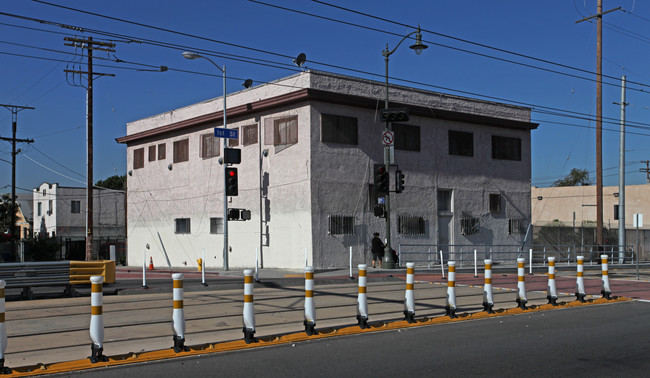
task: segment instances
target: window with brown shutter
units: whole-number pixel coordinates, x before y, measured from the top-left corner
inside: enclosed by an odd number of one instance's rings
[[[265,119],[265,145],[286,146],[298,143],[298,116],[290,116],[292,117],[274,118]]]
[[[173,144],[173,163],[185,162],[189,160],[189,139],[182,139],[184,140],[175,141]]]
[[[228,147],[235,147],[239,146],[239,139],[233,138],[234,139],[229,138],[228,141]],[[233,130],[237,130],[240,128],[233,128]]]
[[[158,160],[165,160],[166,158],[166,144],[164,143],[158,145]]]
[[[154,145],[148,147],[148,161],[151,162],[156,160],[156,146]]]
[[[135,169],[139,169],[144,167],[144,148],[138,148],[140,149],[135,149],[133,153],[133,168]]]
[[[242,129],[242,135],[241,137],[243,146],[251,145],[252,144],[256,144],[258,141],[258,127],[255,123],[254,125],[243,126]]]
[[[200,156],[204,159],[215,157],[220,155],[220,148],[219,139],[221,138],[216,138],[213,133],[201,134],[201,147]]]

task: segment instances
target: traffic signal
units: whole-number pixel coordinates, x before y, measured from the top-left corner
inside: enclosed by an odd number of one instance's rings
[[[374,187],[376,193],[389,193],[389,175],[385,165],[381,164],[374,164]]]
[[[238,175],[237,168],[227,167],[226,170],[226,196],[238,196]]]
[[[387,109],[381,109],[380,114],[382,121],[387,122],[405,122],[409,121],[409,112],[408,108],[389,108]]]
[[[405,178],[405,177],[401,170],[397,170],[395,173],[395,191],[396,193],[400,193],[404,190]]]

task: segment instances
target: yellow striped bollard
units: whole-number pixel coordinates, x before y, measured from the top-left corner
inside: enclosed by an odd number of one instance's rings
[[[305,266],[305,292],[304,315],[304,321],[305,331],[308,336],[316,334],[315,327],[315,322],[316,316],[314,298],[313,300],[314,278],[314,268],[311,266]]]
[[[608,274],[608,255],[601,255],[602,273],[602,278],[601,293],[603,298],[610,300],[611,291],[610,286]]]
[[[557,299],[558,299],[556,286],[555,275],[555,257],[548,257],[548,293],[547,295],[548,303],[554,305],[552,306],[557,306]]]
[[[483,302],[484,311],[490,314],[495,312],[493,310],[494,303],[492,285],[492,259],[484,259],[485,268],[484,277]]]
[[[358,267],[359,272],[358,285],[358,295],[357,318],[359,327],[363,329],[368,327],[367,320],[368,322],[368,311],[366,291],[367,279],[367,264],[359,264]]]
[[[255,318],[253,298],[254,286],[253,270],[251,269],[244,270],[244,296],[243,319],[243,327],[244,339],[246,343],[257,342],[254,336],[255,332]]]
[[[518,270],[518,288],[516,301],[519,308],[525,310],[527,309],[526,305],[527,301],[525,285],[525,258],[517,258]]]
[[[405,319],[409,324],[414,322],[415,311],[414,290],[414,263],[406,263],[407,270],[406,277],[406,288],[404,306],[404,311]]]
[[[184,345],[185,341],[184,333],[186,329],[184,313],[184,290],[183,286],[184,282],[184,273],[172,273],[173,285],[173,302],[172,325],[173,330],[175,334],[173,337],[174,344],[172,348],[177,353],[184,351],[189,351],[189,348]]]
[[[4,280],[0,280],[0,374],[9,374],[12,372],[9,368],[4,365],[5,361],[4,357],[7,346],[7,334],[5,322],[5,291],[6,283]]]
[[[89,359],[92,363],[108,361],[107,357],[103,355],[104,328],[103,319],[103,276],[90,276],[91,286],[91,308],[90,331],[90,337],[92,341],[91,350],[91,355]]]
[[[577,269],[576,290],[576,294],[577,300],[581,302],[585,302],[585,298],[586,294],[583,275],[584,273],[584,256],[577,256]]]
[[[455,318],[456,316],[455,312],[456,310],[455,282],[455,261],[448,261],[448,288],[447,290],[446,313],[450,318]]]

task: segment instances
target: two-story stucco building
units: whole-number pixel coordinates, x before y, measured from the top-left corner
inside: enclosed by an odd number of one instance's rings
[[[58,237],[64,244],[62,253],[69,258],[84,259],[85,255],[86,220],[86,188],[61,186],[56,183],[44,183],[33,189],[33,228],[34,236]],[[125,226],[125,191],[93,188],[93,216],[95,244],[95,253],[99,252],[99,245],[103,239],[122,240],[126,235]]]
[[[252,210],[251,221],[228,221],[229,266],[234,267],[254,267],[257,247],[264,267],[297,268],[304,266],[306,253],[308,262],[318,268],[347,267],[349,246],[353,249],[355,263],[368,260],[370,239],[375,230],[385,237],[385,220],[373,214],[378,200],[373,191],[373,165],[384,161],[382,138],[385,123],[379,122],[379,109],[384,107],[385,83],[315,71],[308,71],[227,95],[227,127],[239,129],[239,139],[229,141],[229,147],[241,149],[241,163],[237,165],[239,176],[239,196],[228,197],[228,207]],[[395,136],[394,163],[406,175],[405,191],[391,194],[392,246],[402,243],[441,244],[520,244],[530,220],[531,131],[538,126],[531,122],[528,108],[449,95],[408,87],[390,86],[391,107],[409,107],[410,121],[391,126]],[[223,127],[221,97],[127,124],[127,135],[116,140],[127,145],[128,213],[128,263],[141,264],[144,252],[160,265],[168,258],[173,266],[194,265],[205,248],[207,267],[222,267],[224,168],[219,164],[223,140],[214,137],[214,127]],[[394,174],[395,167],[391,168],[391,188]]]

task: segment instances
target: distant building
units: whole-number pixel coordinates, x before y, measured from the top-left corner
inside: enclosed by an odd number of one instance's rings
[[[28,238],[32,236],[33,212],[33,206],[32,194],[28,193],[20,193],[16,195],[16,200],[18,207],[16,222],[16,226],[19,230],[19,239],[24,239]]]
[[[76,187],[65,187],[58,184],[43,183],[32,191],[34,215],[33,228],[35,237],[42,236],[59,237],[64,244],[64,256],[83,260],[83,254],[79,253],[80,248],[85,251],[86,221],[86,188]],[[125,211],[125,193],[121,191],[95,188],[93,192],[93,210],[94,238],[99,244],[102,239],[124,239],[126,222]]]
[[[596,228],[596,186],[566,186],[562,187],[532,188],[531,193],[532,222],[534,226],[562,227],[575,229],[576,244],[596,245],[595,233],[591,230]],[[648,255],[642,251],[647,251],[650,246],[650,185],[627,185],[625,189],[625,217],[626,245],[636,245],[636,230],[633,226],[633,214],[644,214],[644,224],[640,228],[640,247],[642,259],[648,259]],[[618,244],[617,232],[619,223],[618,216],[619,186],[604,186],[603,191],[603,224],[611,240],[605,240],[609,244]],[[570,244],[570,240],[565,240],[563,244]]]
[[[354,263],[368,261],[371,236],[376,231],[385,237],[385,219],[374,216],[374,208],[379,200],[373,189],[373,165],[384,161],[382,138],[384,124],[379,119],[379,109],[384,107],[385,83],[315,71],[308,71],[227,95],[228,128],[238,129],[240,138],[230,141],[228,146],[241,149],[241,164],[236,165],[239,175],[239,195],[228,199],[228,207],[252,210],[252,220],[229,222],[230,267],[254,267],[257,248],[263,267],[302,268],[306,261],[318,268],[347,267],[349,247],[353,250]],[[530,221],[531,131],[538,126],[530,121],[530,109],[522,107],[390,85],[391,106],[410,108],[410,121],[391,126],[395,136],[394,162],[405,175],[405,191],[391,196],[392,245],[396,249],[403,243],[431,245],[468,244],[521,244]],[[143,252],[159,265],[169,258],[171,265],[195,265],[204,248],[208,267],[223,266],[223,167],[219,162],[223,140],[215,137],[213,128],[222,126],[222,99],[213,99],[127,124],[127,135],[116,140],[127,145],[128,217],[128,263],[141,265]],[[391,189],[394,175],[391,169]]]

